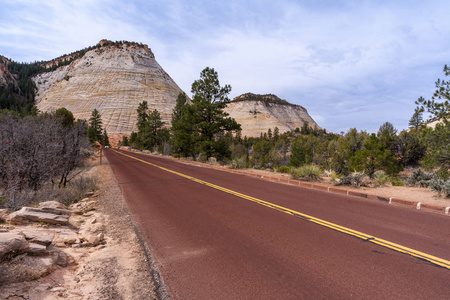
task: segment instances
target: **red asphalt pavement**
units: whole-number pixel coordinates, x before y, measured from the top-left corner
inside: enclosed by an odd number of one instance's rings
[[[105,154],[122,190],[133,218],[150,249],[172,299],[450,299],[450,270],[405,254],[400,253],[238,197],[162,170],[108,149]],[[216,185],[380,238],[450,261],[450,217],[409,208],[391,206],[386,203],[281,184],[177,162],[169,159],[122,151],[126,154]]]

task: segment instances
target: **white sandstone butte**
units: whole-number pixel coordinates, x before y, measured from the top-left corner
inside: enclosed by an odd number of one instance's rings
[[[306,122],[311,129],[315,127],[320,128],[308,113],[304,107],[291,104],[284,100],[279,99],[276,95],[257,95],[248,93],[235,98],[227,107],[226,110],[241,126],[242,132],[242,136],[253,137],[259,137],[261,133],[267,132],[269,128],[273,131],[276,126],[280,133],[291,131],[302,127]]]
[[[178,86],[156,61],[154,55],[147,45],[126,42],[122,43],[113,43],[102,39],[97,48],[88,51],[81,57],[74,60],[68,65],[60,67],[53,71],[40,74],[33,78],[38,88],[36,99],[37,108],[41,111],[53,111],[59,108],[64,107],[72,112],[76,118],[89,120],[93,110],[97,109],[101,114],[103,126],[109,134],[129,135],[132,131],[136,131],[137,107],[143,101],[147,101],[151,110],[157,109],[166,125],[170,123],[172,111],[176,103],[177,97],[182,90]]]

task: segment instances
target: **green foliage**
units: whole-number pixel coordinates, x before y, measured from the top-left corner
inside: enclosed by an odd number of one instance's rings
[[[382,170],[379,170],[374,173],[373,178],[377,183],[378,185],[383,186],[390,182],[390,178],[389,177],[386,173],[386,172]]]
[[[307,149],[305,145],[305,142],[303,138],[297,138],[292,145],[290,160],[289,165],[293,167],[298,167],[303,165],[308,162],[307,161]]]
[[[280,166],[276,171],[279,173],[289,173],[290,171],[290,167],[286,166]]]
[[[399,157],[399,160],[402,165],[417,166],[424,157],[426,155],[427,147],[424,140],[420,138],[418,132],[414,130],[415,131],[403,131],[396,137],[395,142],[393,154],[397,157]]]
[[[393,124],[389,123],[390,122],[385,122],[384,124],[380,126],[377,136],[380,142],[384,143],[385,146],[389,149],[393,149],[394,144],[396,137],[397,129],[394,128]]]
[[[425,109],[433,116],[438,119],[440,119],[445,122],[448,121],[449,114],[450,110],[450,81],[438,79],[435,84],[436,90],[430,100],[426,100],[421,96],[416,102],[416,104]],[[445,64],[443,71],[445,76],[450,76],[450,68]]]
[[[231,157],[231,153],[228,148],[227,139],[223,139],[225,133],[233,131],[240,130],[240,125],[233,119],[228,117],[228,114],[224,110],[226,106],[229,102],[228,95],[231,90],[230,85],[220,86],[217,72],[212,68],[206,67],[200,74],[200,79],[195,81],[192,85],[193,100],[191,105],[186,104],[186,96],[179,95],[176,106],[173,113],[173,136],[172,143],[176,152],[181,154],[194,156],[197,152],[208,158],[215,156],[220,160]]]
[[[424,107],[416,107],[413,115],[409,121],[409,128],[414,129],[416,132],[419,128],[423,123],[423,117]]]
[[[148,105],[146,101],[143,101],[139,106],[137,110],[138,117],[137,124],[138,128],[138,132],[135,134],[132,133],[131,137],[131,141],[133,144],[137,144],[140,149],[151,150],[159,149],[157,150],[162,153],[170,152],[166,145],[170,138],[170,132],[168,128],[164,128],[164,123],[158,111],[154,110],[149,113],[148,110]]]
[[[450,169],[450,122],[446,123],[438,123],[434,129],[430,128],[424,128],[421,132],[421,138],[427,146],[426,154],[421,162],[424,167],[429,170],[433,170],[435,168],[440,168],[444,170]]]
[[[406,184],[413,186],[427,187],[445,197],[450,197],[450,179],[444,179],[440,178],[434,174],[430,173],[426,173],[420,169],[416,169],[413,173],[408,179]]]
[[[363,173],[354,172],[354,173],[344,176],[339,179],[339,183],[335,185],[344,185],[358,187],[358,188],[362,186],[368,186],[368,185],[370,181],[369,176]]]
[[[422,111],[422,112],[426,110],[432,117],[429,121],[437,121],[439,122],[434,129],[426,128],[422,130],[421,137],[425,142],[428,147],[426,155],[421,162],[423,166],[430,170],[436,168],[440,168],[442,173],[447,173],[450,168],[450,122],[449,118],[450,114],[450,81],[438,79],[435,84],[436,90],[430,100],[426,100],[421,96],[415,103],[420,106],[415,110]],[[450,76],[450,69],[446,64],[443,69],[445,77]]]
[[[318,181],[322,172],[318,166],[314,164],[307,164],[309,165],[304,165],[300,167],[296,168],[294,167],[290,168],[290,173],[293,177],[293,178],[306,180],[309,181]]]
[[[403,179],[396,177],[392,177],[391,176],[390,181],[393,186],[403,186],[405,185],[405,181]]]
[[[376,135],[372,134],[369,138],[364,144],[362,150],[355,151],[355,155],[350,158],[351,163],[350,167],[356,171],[363,172],[370,176],[372,178],[376,170],[383,170],[392,175],[399,173],[403,169],[396,158],[391,154],[391,151],[387,147],[385,143],[378,139]]]
[[[232,161],[229,167],[231,169],[239,169],[246,168],[247,166],[247,161],[245,157],[237,157],[239,158],[232,159]]]
[[[253,150],[252,161],[253,165],[258,167],[259,168],[271,168],[275,166],[276,164],[276,152],[272,147],[271,142],[266,140],[262,140],[257,142],[253,145]]]
[[[97,142],[102,143],[103,134],[102,121],[101,116],[98,110],[94,109],[89,120],[89,125],[87,135],[91,143]]]
[[[450,198],[450,180],[445,180],[437,178],[434,178],[430,180],[429,185],[428,187],[432,190],[438,192],[441,196]]]
[[[187,96],[183,93],[179,93],[176,104],[172,113],[172,127],[171,129],[172,133],[171,144],[174,151],[177,155],[186,157],[195,156],[195,142],[199,133],[195,131],[195,129],[192,125],[194,121],[194,111],[192,107],[187,103]]]
[[[68,127],[73,126],[75,119],[72,112],[68,110],[65,108],[60,108],[55,111],[55,117],[60,119],[62,125]]]
[[[101,144],[104,146],[110,146],[109,137],[108,137],[106,129],[105,128],[102,134]]]
[[[139,103],[137,110],[137,121],[136,125],[138,126],[139,131],[141,131],[143,130],[145,126],[149,116],[148,113],[148,105],[147,101],[142,101],[144,102]]]
[[[406,182],[408,185],[417,186],[427,187],[429,185],[429,181],[434,178],[434,174],[429,173],[425,173],[422,169],[417,169],[413,171],[412,175],[408,178]]]
[[[130,145],[129,140],[130,139],[126,136],[123,136],[122,138],[122,142],[121,142],[123,146],[128,146]]]

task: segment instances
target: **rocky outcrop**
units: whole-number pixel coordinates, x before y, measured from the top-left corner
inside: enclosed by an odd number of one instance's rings
[[[307,122],[310,127],[318,126],[308,113],[304,107],[291,104],[284,100],[276,101],[269,101],[261,99],[255,100],[251,100],[235,101],[240,99],[238,96],[235,100],[228,104],[226,111],[232,117],[241,125],[242,131],[242,136],[253,137],[259,137],[261,133],[267,132],[270,127],[273,132],[275,127],[278,127],[280,133],[296,130],[296,128],[300,128]]]
[[[149,102],[149,109],[158,109],[164,122],[169,123],[176,99],[181,90],[157,62],[152,52],[147,46],[134,43],[111,43],[103,41],[98,47],[88,51],[80,58],[75,59],[68,65],[60,67],[54,71],[40,74],[33,78],[38,88],[36,99],[38,109],[42,111],[52,111],[63,106],[71,111],[76,118],[89,119],[93,110],[97,109],[102,116],[103,126],[109,134],[130,134],[133,130],[136,131],[137,108],[140,102],[145,101]]]
[[[0,86],[7,86],[8,84],[12,84],[16,85],[17,83],[15,77],[8,71],[8,67],[7,66],[9,62],[10,61],[6,58],[2,56],[0,56]]]
[[[23,207],[19,212],[11,213],[6,219],[11,225],[0,226],[0,285],[17,282],[34,280],[50,274],[58,267],[64,268],[77,263],[71,255],[62,249],[67,248],[94,247],[105,243],[105,218],[95,213],[95,201],[85,198],[68,210],[60,203],[54,201],[42,202],[38,208]],[[67,219],[62,222],[58,219],[62,216]],[[69,226],[69,215],[71,215],[71,221]],[[88,203],[86,206],[81,203]],[[81,208],[81,213],[77,212]],[[40,227],[35,226],[40,223]]]
[[[20,224],[27,223],[28,221],[45,222],[43,223],[55,224],[68,225],[69,219],[70,211],[63,209],[46,207],[44,208],[40,208],[24,207],[18,211],[11,214],[7,220],[12,224]]]

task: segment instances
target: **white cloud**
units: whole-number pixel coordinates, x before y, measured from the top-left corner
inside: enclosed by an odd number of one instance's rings
[[[0,54],[22,61],[48,59],[92,45],[104,38],[115,40],[131,40],[146,43],[152,48],[159,63],[184,90],[189,93],[191,83],[198,78],[200,71],[207,66],[214,67],[219,73],[221,83],[233,85],[232,97],[244,92],[273,93],[289,101],[305,106],[312,115],[321,116],[318,124],[336,132],[353,127],[374,129],[376,123],[383,124],[387,117],[397,120],[396,126],[405,127],[414,107],[413,101],[421,95],[428,97],[432,94],[434,80],[442,75],[441,71],[449,56],[450,21],[447,15],[450,3],[443,1],[342,1],[228,1],[216,2],[196,0],[192,1],[99,0],[59,1],[4,0],[2,12],[0,12]]]

